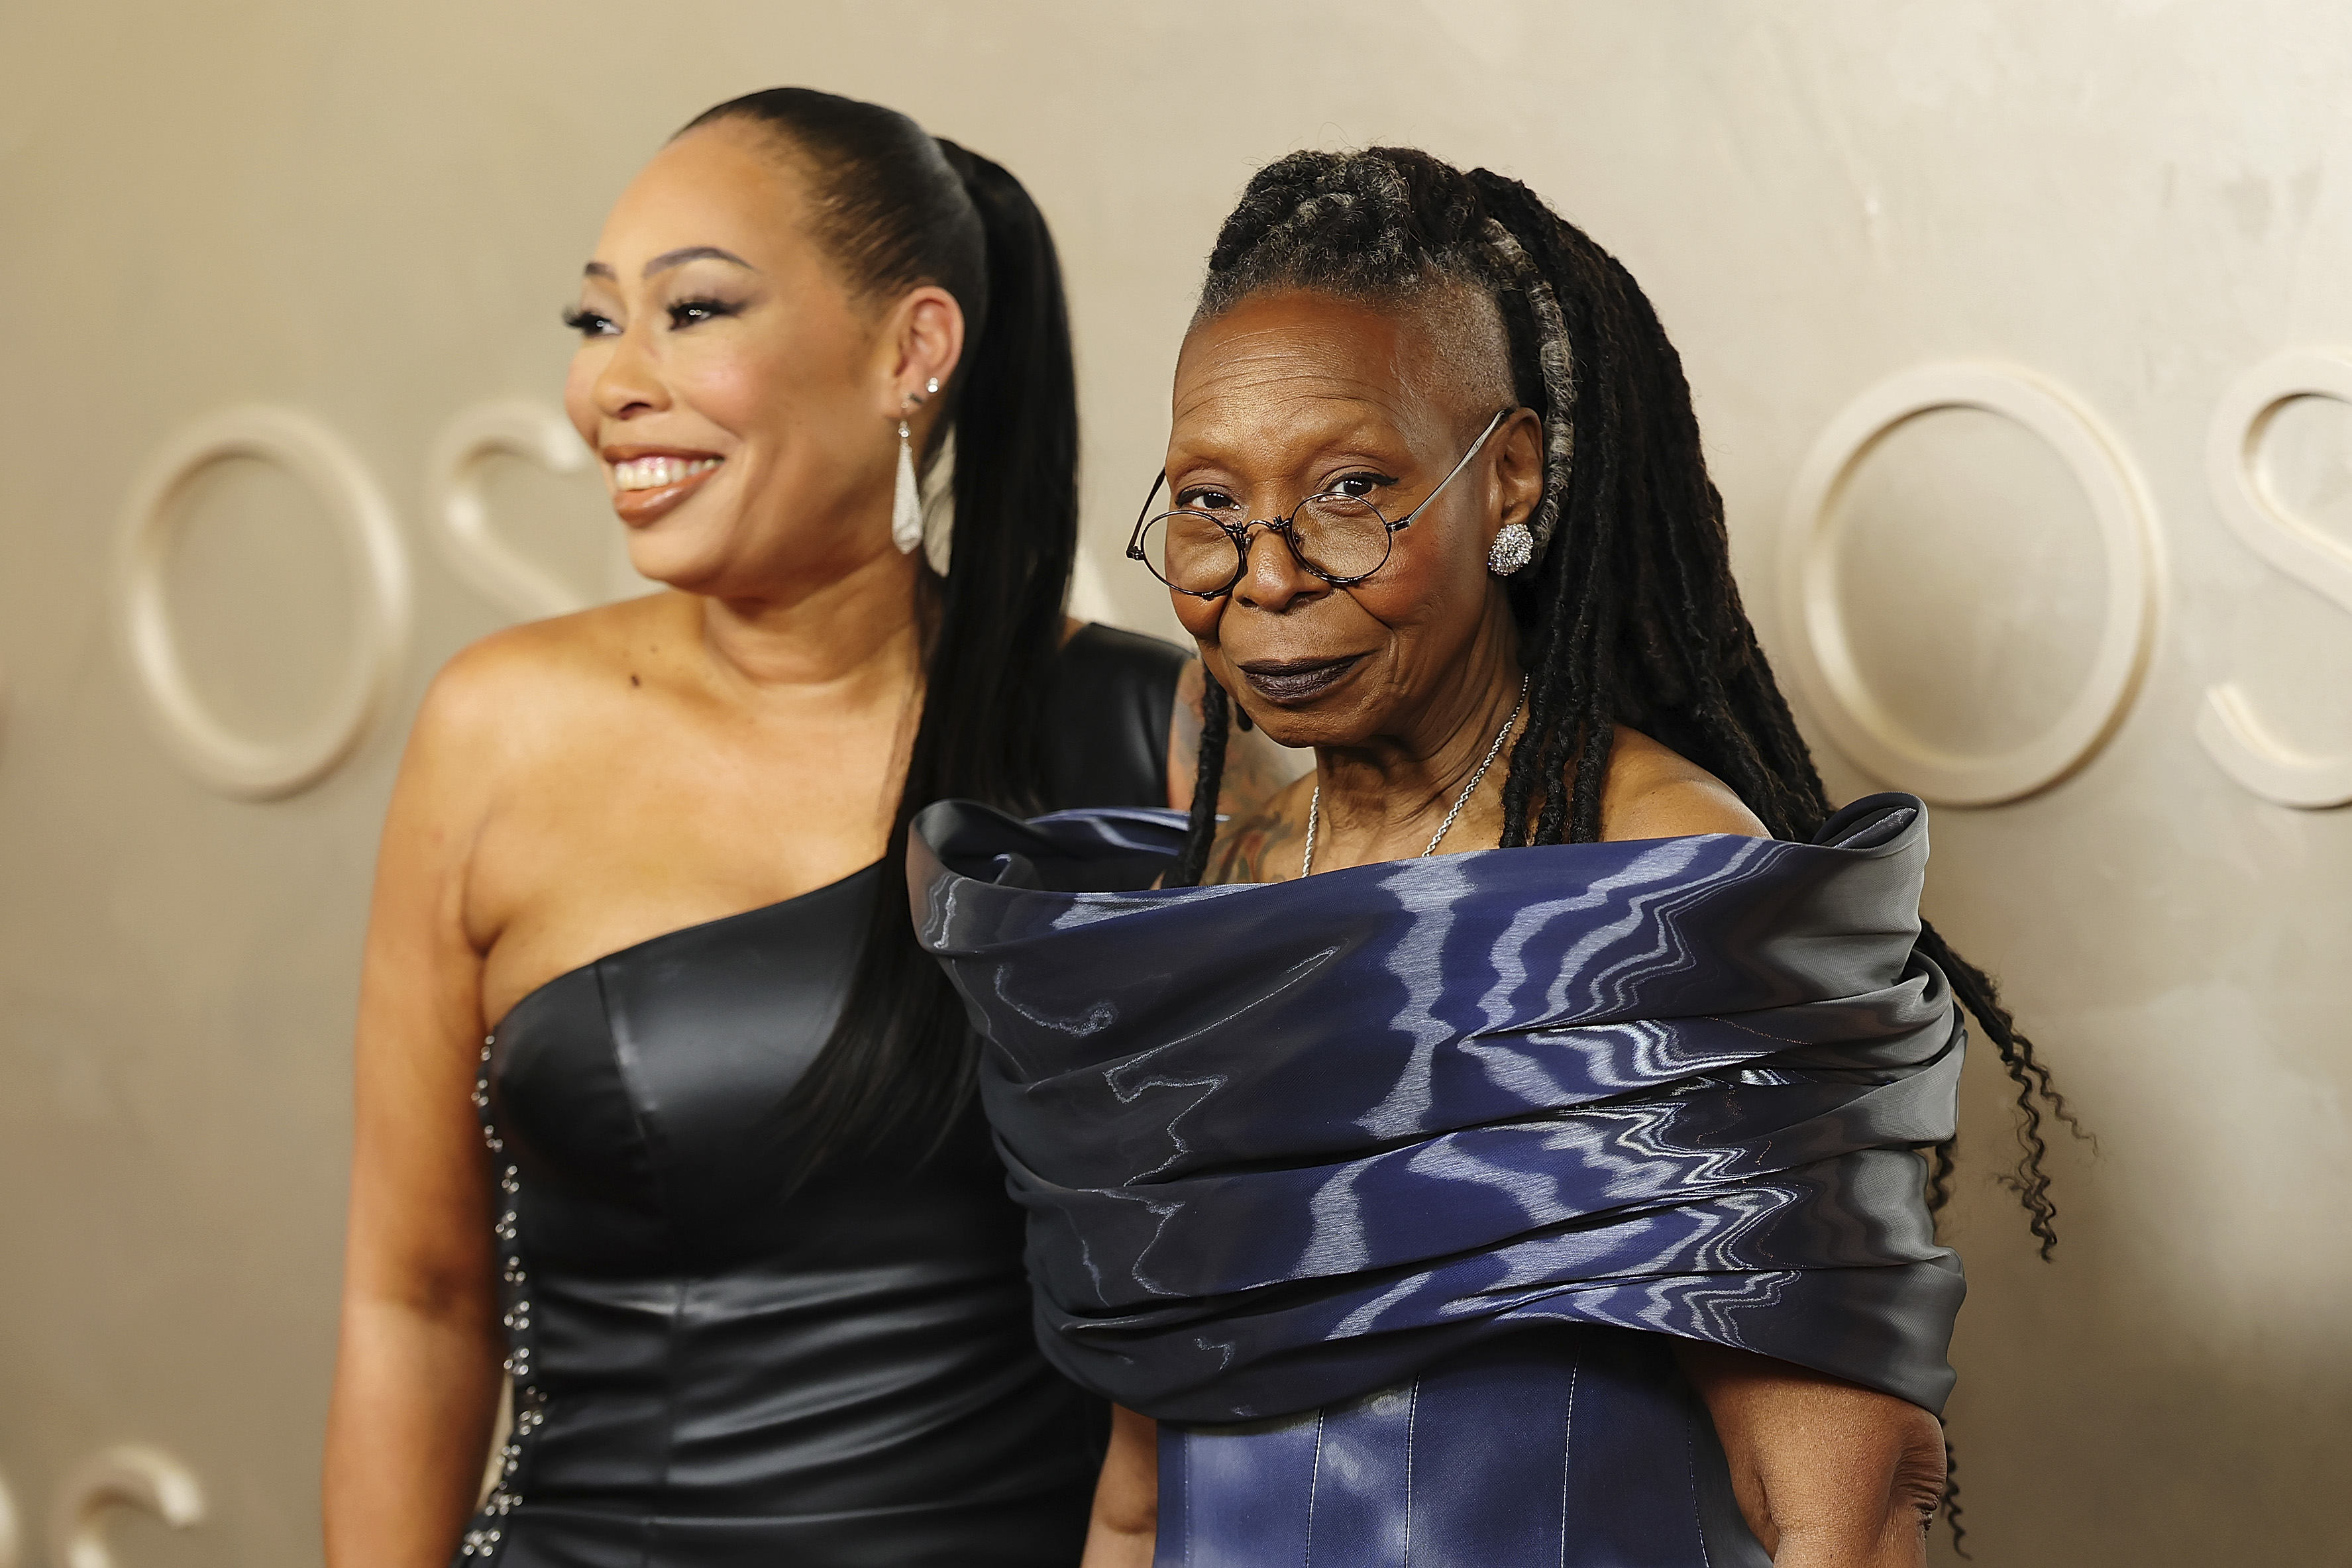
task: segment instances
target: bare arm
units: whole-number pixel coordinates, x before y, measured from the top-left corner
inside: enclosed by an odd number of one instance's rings
[[[1089,1531],[1081,1568],[1150,1568],[1156,1545],[1157,1507],[1157,1423],[1123,1407],[1114,1406],[1111,1437],[1094,1498]]]
[[[1941,1499],[1946,1475],[1941,1427],[1929,1413],[1903,1400],[1784,1363],[1722,1347],[1677,1342],[1677,1358],[1705,1399],[1725,1449],[1740,1512],[1779,1568],[1923,1568],[1926,1535]]]
[[[1933,1416],[1906,1401],[1782,1362],[1723,1347],[1677,1341],[1676,1356],[1706,1403],[1723,1445],[1741,1513],[1779,1568],[1923,1568],[1926,1531],[1943,1494],[1945,1458],[1940,1427]],[[1621,727],[1603,804],[1603,838],[1622,840],[1715,832],[1762,836],[1764,827],[1726,786],[1650,738]]]
[[[395,788],[381,850],[364,963],[356,1050],[354,1147],[341,1337],[324,1461],[326,1556],[332,1568],[438,1568],[448,1561],[478,1493],[499,1394],[500,1364],[487,1155],[470,1100],[484,1030],[479,1009],[480,956],[466,936],[463,900],[467,859],[482,818],[488,758],[469,736],[466,699],[445,673],[421,714]]]

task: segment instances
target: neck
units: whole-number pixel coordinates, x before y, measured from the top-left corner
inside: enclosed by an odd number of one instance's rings
[[[1496,737],[1520,700],[1522,679],[1515,637],[1484,632],[1459,666],[1462,674],[1399,732],[1349,747],[1317,748],[1319,830],[1314,867],[1322,871],[1420,855],[1496,746]],[[1498,754],[1441,848],[1491,847],[1500,829],[1499,783],[1506,756]]]
[[[758,595],[693,596],[700,612],[700,643],[719,683],[745,697],[782,696],[823,691],[848,700],[899,699],[922,678],[921,558],[888,548],[831,572],[811,572],[784,586]]]

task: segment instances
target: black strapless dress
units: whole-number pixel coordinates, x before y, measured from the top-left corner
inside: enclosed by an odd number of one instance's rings
[[[1106,1429],[1105,1408],[1049,1369],[1034,1343],[1022,1225],[976,1103],[929,1162],[917,1141],[831,1169],[779,1203],[773,1114],[828,1038],[884,869],[878,864],[798,898],[656,937],[554,978],[516,1005],[486,1042],[478,1103],[502,1199],[497,1209],[516,1416],[499,1484],[464,1535],[456,1563],[592,1568],[1066,1565],[1077,1563]],[[1089,626],[1066,646],[1056,693],[1053,775],[1057,804],[1165,804],[1165,747],[1181,653],[1155,640]]]

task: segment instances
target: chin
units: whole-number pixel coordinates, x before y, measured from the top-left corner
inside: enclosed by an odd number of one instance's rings
[[[665,533],[658,523],[650,528],[630,532],[625,542],[631,569],[640,576],[676,590],[698,593],[709,593],[724,576],[727,563],[723,552],[688,532]]]
[[[1250,712],[1251,724],[1274,743],[1286,747],[1304,748],[1349,745],[1354,737],[1354,727],[1344,721],[1349,716],[1318,713],[1311,709],[1286,708],[1270,706],[1265,713]]]
[[[723,564],[689,550],[642,550],[631,542],[627,567],[643,578],[681,592],[700,592],[703,596],[719,591],[727,574]]]

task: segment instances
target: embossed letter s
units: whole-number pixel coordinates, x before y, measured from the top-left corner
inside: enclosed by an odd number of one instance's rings
[[[2318,396],[2352,403],[2352,361],[2335,353],[2300,350],[2280,354],[2252,369],[2227,392],[2215,411],[2207,443],[2208,478],[2221,513],[2237,537],[2264,561],[2347,611],[2352,611],[2352,549],[2294,517],[2279,506],[2263,486],[2256,459],[2267,426],[2282,405],[2298,397]],[[2298,754],[2263,730],[2241,689],[2227,682],[2209,687],[2195,727],[2198,738],[2217,764],[2244,789],[2276,804],[2308,810],[2352,804],[2352,758],[2319,758]]]

